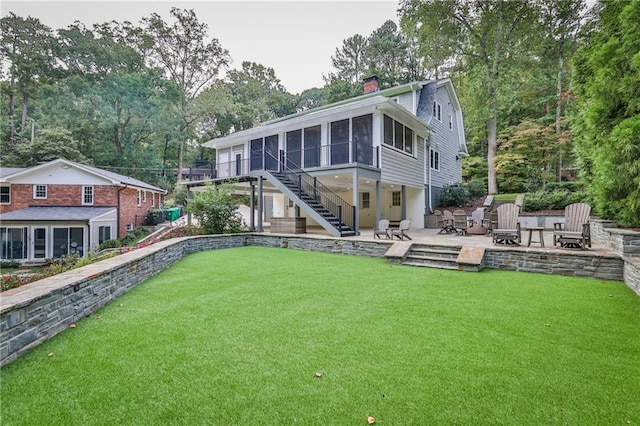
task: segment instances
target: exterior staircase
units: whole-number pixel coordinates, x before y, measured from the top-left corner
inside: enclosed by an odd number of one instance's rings
[[[307,186],[302,184],[302,177],[300,172],[296,173],[280,171],[266,171],[265,176],[268,180],[282,191],[287,197],[291,199],[311,217],[333,235],[341,237],[357,235],[348,218],[353,215],[353,210],[350,205],[333,193],[327,194],[327,190],[319,186],[312,177],[307,182]],[[337,197],[337,202],[331,200],[331,195],[335,200]],[[315,182],[310,185],[308,182]]]

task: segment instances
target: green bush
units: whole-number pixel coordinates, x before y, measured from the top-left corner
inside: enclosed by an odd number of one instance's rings
[[[588,199],[583,191],[573,192],[565,190],[556,190],[552,191],[539,191],[528,193],[525,197],[523,207],[523,211],[556,210],[564,209],[569,204],[580,202],[584,202]]]
[[[0,268],[19,268],[21,265],[21,263],[17,261],[13,260],[1,260],[0,263]]]
[[[152,209],[148,211],[143,223],[144,226],[155,226],[165,221],[165,214],[163,210],[157,209]]]
[[[192,213],[198,219],[203,234],[235,233],[244,231],[246,227],[238,210],[240,199],[233,194],[233,184],[222,184],[217,186],[207,185],[204,191],[196,193],[186,208],[187,211]]]
[[[117,248],[127,246],[132,246],[136,244],[140,240],[148,235],[149,235],[150,231],[142,227],[138,227],[133,230],[128,232],[124,237],[117,239],[108,240],[100,244],[98,248],[99,251],[112,248]]]
[[[469,198],[469,192],[466,187],[459,184],[452,185],[445,185],[442,190],[440,197],[440,206],[445,207],[453,206],[460,207],[464,205],[468,202]]]
[[[468,192],[468,197],[473,200],[483,197],[487,195],[487,183],[486,179],[481,179],[477,178],[471,180],[465,184]]]

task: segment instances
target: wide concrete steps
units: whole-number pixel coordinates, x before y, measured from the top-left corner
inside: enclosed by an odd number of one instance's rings
[[[484,248],[470,247],[448,247],[420,244],[414,244],[406,242],[400,242],[394,244],[387,252],[386,256],[390,261],[410,266],[434,268],[452,270],[475,271],[480,271],[484,266]]]
[[[457,259],[460,251],[460,247],[445,248],[436,246],[418,245],[412,245],[404,260],[401,263],[405,265],[457,270],[458,268]]]

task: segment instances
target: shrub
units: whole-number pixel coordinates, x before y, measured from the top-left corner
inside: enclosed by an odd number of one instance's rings
[[[468,192],[468,197],[473,200],[483,197],[487,194],[487,184],[486,179],[481,179],[477,178],[471,180],[465,184]]]
[[[128,232],[124,237],[117,239],[108,240],[100,244],[98,248],[99,251],[112,248],[119,248],[125,246],[134,246],[140,240],[146,236],[151,232],[142,227],[138,227],[133,230]]]
[[[527,194],[524,200],[523,211],[554,210],[564,209],[569,204],[580,202],[585,202],[587,198],[584,192],[570,192],[566,190],[556,190],[552,191],[538,191]]]
[[[155,226],[165,221],[165,214],[163,210],[157,209],[153,209],[148,211],[147,215],[145,217],[143,224],[145,226]]]
[[[20,262],[13,260],[1,260],[0,263],[0,268],[18,268],[21,266]]]
[[[203,192],[196,193],[194,197],[189,203],[186,210],[194,215],[198,219],[203,234],[235,233],[244,231],[245,227],[242,220],[240,213],[238,212],[239,200],[233,193],[233,184],[224,184],[216,186],[209,184]]]
[[[452,185],[445,185],[442,190],[440,197],[440,205],[444,207],[453,206],[460,207],[466,204],[469,199],[469,191],[464,186],[457,184]]]

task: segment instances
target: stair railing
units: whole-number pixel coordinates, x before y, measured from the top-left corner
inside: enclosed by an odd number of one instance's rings
[[[329,188],[302,170],[298,165],[289,162],[287,163],[296,168],[290,168],[287,164],[284,151],[280,149],[279,158],[275,158],[273,154],[265,151],[264,155],[275,159],[278,163],[278,172],[285,176],[289,182],[296,184],[297,191],[296,195],[301,199],[305,194],[317,201],[338,219],[338,228],[342,237],[342,225],[345,225],[355,232],[356,212],[356,208],[343,199]]]

